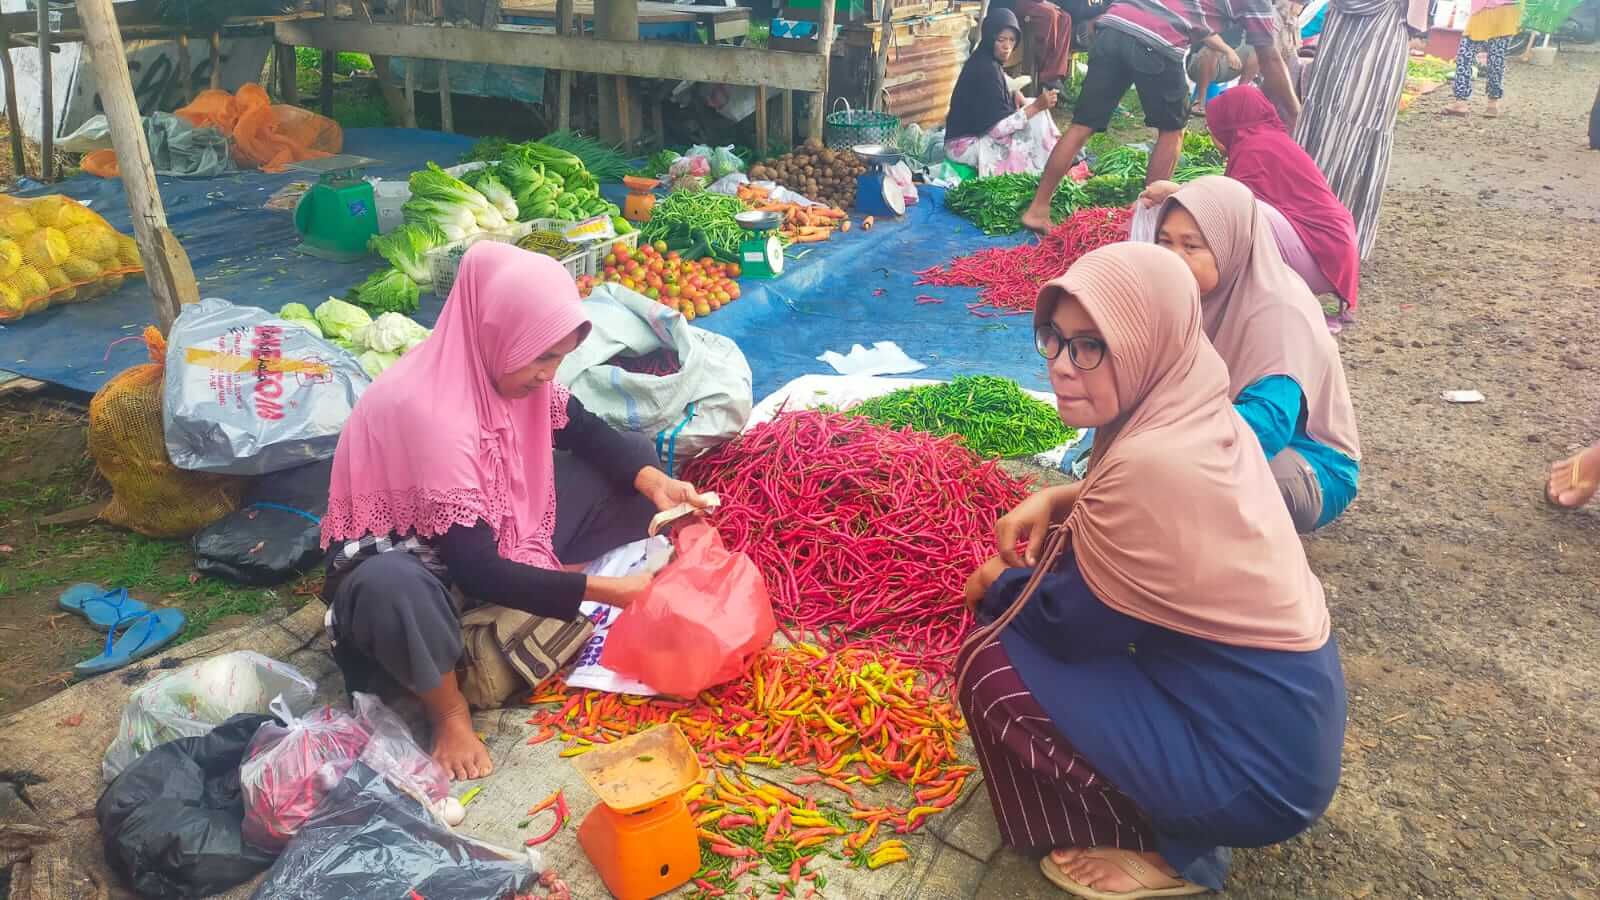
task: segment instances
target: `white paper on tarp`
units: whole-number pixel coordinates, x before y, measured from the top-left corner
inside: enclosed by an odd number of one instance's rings
[[[853,345],[849,353],[842,355],[835,351],[829,350],[815,358],[819,361],[827,363],[842,375],[862,375],[866,376],[902,374],[918,371],[926,367],[923,363],[912,360],[894,341],[878,341],[869,349],[859,344]]]
[[[594,623],[594,632],[579,653],[578,661],[565,680],[568,686],[632,695],[653,696],[658,692],[643,682],[622,676],[599,663],[609,629],[623,611],[619,608],[587,600],[581,603],[579,613]],[[584,574],[603,577],[623,577],[639,572],[657,572],[670,559],[673,545],[664,537],[659,536],[635,542],[609,552],[585,567]]]
[[[734,172],[720,179],[706,189],[710,192],[730,196],[736,196],[739,187],[748,184],[767,190],[771,199],[778,203],[792,203],[804,206],[817,206],[821,204],[771,181],[751,181],[744,172]]]
[[[943,383],[939,380],[866,376],[836,376],[811,374],[801,376],[788,382],[756,404],[744,429],[746,433],[759,424],[770,421],[781,411],[794,411],[827,406],[840,410],[846,410],[864,401],[901,389]],[[1036,455],[1034,461],[1046,468],[1056,469],[1065,455],[1082,437],[1075,437],[1061,445]],[[1042,402],[1054,405],[1055,397],[1049,393],[1023,388],[1024,392]]]

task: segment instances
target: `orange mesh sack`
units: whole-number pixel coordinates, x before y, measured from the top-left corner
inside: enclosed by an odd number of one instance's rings
[[[220,90],[204,90],[189,105],[177,110],[175,114],[198,127],[214,127],[230,139],[234,161],[243,168],[257,168],[269,172],[280,172],[289,163],[332,155],[342,151],[342,128],[333,120],[292,105],[272,105],[266,92],[259,84],[243,85],[234,96]]]
[[[247,479],[184,471],[173,466],[168,455],[163,432],[162,403],[166,342],[157,329],[149,326],[143,334],[152,362],[128,368],[114,377],[97,392],[89,406],[88,448],[100,472],[112,486],[113,496],[101,518],[151,537],[184,537],[236,510]]]
[[[115,231],[101,216],[68,196],[53,195],[32,199],[16,199],[0,203],[0,322],[12,321],[40,312],[54,304],[79,302],[108,294],[121,287],[127,275],[142,273],[139,251],[133,238]]]

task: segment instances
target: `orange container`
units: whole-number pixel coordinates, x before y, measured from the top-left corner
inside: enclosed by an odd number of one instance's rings
[[[701,779],[702,771],[694,751],[680,730],[669,723],[594,749],[572,761],[574,766],[600,800],[579,827],[578,840],[609,890],[619,900],[644,900],[667,892],[689,881],[700,864],[700,852],[694,824],[683,798],[683,791]]]
[[[631,222],[640,223],[649,221],[657,198],[652,192],[659,184],[659,180],[633,176],[625,176],[623,182],[629,191],[625,199],[623,210],[624,218]]]

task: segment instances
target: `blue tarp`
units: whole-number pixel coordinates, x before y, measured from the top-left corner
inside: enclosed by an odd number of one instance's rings
[[[979,372],[1008,376],[1029,388],[1048,389],[1044,366],[1032,347],[1030,320],[1024,316],[976,317],[966,307],[977,297],[974,289],[916,287],[914,272],[998,242],[942,207],[942,191],[924,188],[921,201],[899,222],[881,222],[869,232],[856,228],[789,258],[784,276],[771,281],[741,280],[741,298],[695,324],[736,339],[752,367],[757,399],[800,374],[833,372],[814,358],[826,350],[848,351],[852,344],[891,340],[928,367],[916,377],[942,378]],[[262,204],[281,186],[307,177],[250,172],[209,180],[161,179],[160,186],[170,225],[188,252],[204,295],[275,310],[292,300],[313,306],[329,295],[341,295],[378,267],[379,260],[340,265],[294,253],[296,238],[289,213],[262,209]],[[142,279],[131,279],[117,294],[93,302],[57,307],[0,329],[0,368],[92,393],[114,373],[146,359],[139,341],[112,343],[137,334],[153,319],[149,295]],[[420,130],[353,129],[346,132],[346,151],[383,160],[370,173],[398,179],[432,159],[448,166],[473,143],[470,138]],[[81,177],[52,188],[88,202],[122,232],[132,231],[120,181]],[[431,325],[443,300],[425,293],[417,320]],[[916,304],[919,294],[944,298],[943,304]]]

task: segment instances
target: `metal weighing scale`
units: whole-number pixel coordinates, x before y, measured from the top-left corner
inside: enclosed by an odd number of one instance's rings
[[[858,176],[856,210],[861,215],[882,216],[903,216],[905,211],[905,198],[901,191],[887,175],[888,168],[902,161],[904,154],[898,148],[877,144],[865,144],[852,147],[852,151],[868,164],[868,172]]]
[[[380,161],[360,156],[341,154],[323,158],[300,161],[287,165],[288,170],[318,175],[318,180],[301,197],[294,211],[294,225],[303,242],[295,249],[313,256],[335,262],[350,262],[367,257],[367,241],[379,232],[376,201],[372,185],[361,178],[361,170]]]
[[[762,279],[774,278],[782,274],[784,263],[784,249],[775,231],[782,224],[782,215],[775,212],[747,211],[734,215],[735,222],[747,232],[739,247],[741,276]]]

